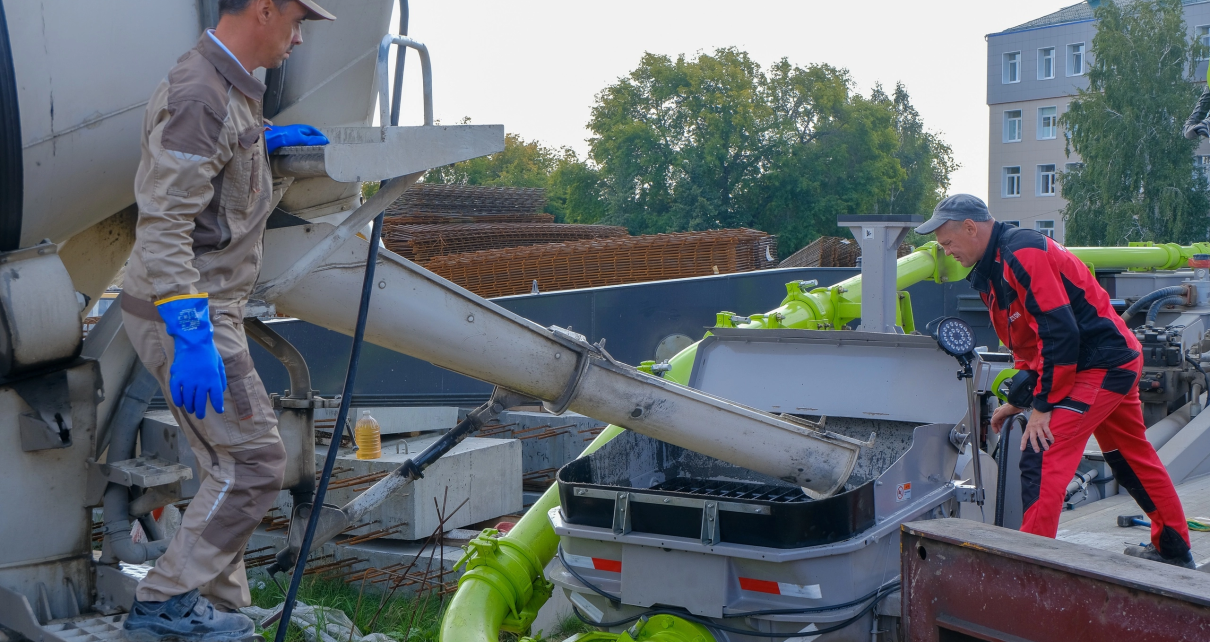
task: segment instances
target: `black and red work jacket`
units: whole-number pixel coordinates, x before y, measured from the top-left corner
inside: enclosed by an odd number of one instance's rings
[[[1069,397],[1077,372],[1095,369],[1107,369],[1127,364],[1141,355],[1141,346],[1111,305],[1110,297],[1083,263],[1060,244],[1039,232],[996,222],[986,252],[967,277],[986,305],[999,340],[1013,353],[1016,368],[1034,372],[1037,376],[1032,408],[1046,413]]]

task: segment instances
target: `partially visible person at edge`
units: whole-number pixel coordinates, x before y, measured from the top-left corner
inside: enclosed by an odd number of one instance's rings
[[[158,642],[169,639],[208,642],[237,642],[254,636],[253,622],[236,610],[251,603],[242,552],[252,532],[281,489],[287,457],[277,429],[275,413],[251,359],[242,327],[246,302],[259,273],[266,220],[277,202],[267,157],[276,146],[328,143],[319,131],[303,124],[268,128],[261,109],[266,86],[251,74],[258,68],[279,67],[301,41],[302,21],[335,18],[312,0],[219,0],[220,19],[216,29],[202,33],[195,47],[180,58],[149,99],[142,130],[142,158],[134,181],[139,218],[120,302],[125,326],[143,366],[156,377],[196,458],[200,486],[171,542],[136,589],[136,599],[122,628],[130,642]]]
[[[1171,479],[1146,436],[1138,390],[1142,359],[1140,344],[1111,305],[1110,297],[1080,260],[1047,235],[994,221],[982,199],[961,193],[940,201],[930,220],[915,229],[920,234],[933,233],[944,252],[971,270],[967,278],[987,307],[998,338],[1012,353],[1018,373],[1009,402],[995,410],[990,427],[998,433],[1007,418],[1033,408],[1020,443],[1022,458],[1020,464],[1024,516],[1021,531],[1052,538],[1056,537],[1065,490],[1075,473],[1090,436],[1094,434],[1115,477],[1152,520],[1151,544],[1126,548],[1125,554],[1194,569],[1186,518]]]

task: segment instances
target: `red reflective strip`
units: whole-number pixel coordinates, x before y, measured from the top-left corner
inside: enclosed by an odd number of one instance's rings
[[[741,577],[739,579],[741,589],[744,590],[779,595],[781,592],[777,582],[768,581]]]
[[[622,565],[621,561],[610,560],[599,558],[592,558],[594,569],[597,570],[620,573],[622,569]]]

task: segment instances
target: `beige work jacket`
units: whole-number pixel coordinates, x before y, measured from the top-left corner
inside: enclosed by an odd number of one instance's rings
[[[208,293],[211,299],[233,303],[245,301],[257,278],[261,264],[263,232],[273,205],[273,186],[265,150],[262,102],[266,86],[246,71],[204,32],[195,48],[184,55],[155,90],[147,107],[142,134],[142,155],[135,182],[138,217],[136,239],[123,284],[127,294],[150,302],[183,294]]]

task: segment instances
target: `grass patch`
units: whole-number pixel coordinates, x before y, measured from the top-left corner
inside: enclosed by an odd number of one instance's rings
[[[371,622],[379,608],[383,595],[379,592],[366,591],[358,607],[360,582],[349,585],[339,581],[305,577],[299,589],[298,599],[308,605],[339,609],[350,617],[362,633],[384,633],[404,642],[437,642],[443,604],[434,594],[428,598],[395,597],[388,601],[371,627]],[[264,588],[259,588],[259,582],[251,588],[252,604],[264,608],[275,608],[285,597],[273,582],[265,582]],[[304,642],[302,630],[292,624],[287,631],[286,642]],[[268,642],[277,634],[277,623],[262,632]]]
[[[339,581],[318,579],[311,576],[304,578],[299,590],[299,601],[309,605],[340,609],[352,619],[362,633],[384,633],[402,642],[438,642],[440,626],[444,605],[434,594],[426,600],[422,597],[395,597],[388,601],[371,628],[370,623],[381,603],[382,593],[367,591],[362,597],[358,609],[359,583],[347,584]],[[574,616],[569,616],[559,623],[553,631],[534,631],[534,637],[545,642],[559,642],[575,634],[594,630]],[[251,591],[253,605],[271,610],[283,601],[283,595],[274,583],[266,581],[262,589],[259,582],[254,579]],[[286,642],[305,642],[302,630],[292,624],[287,631]],[[267,642],[272,642],[277,630],[276,623],[262,632]],[[520,636],[502,631],[499,642],[518,642]],[[451,599],[447,595],[445,604]]]

